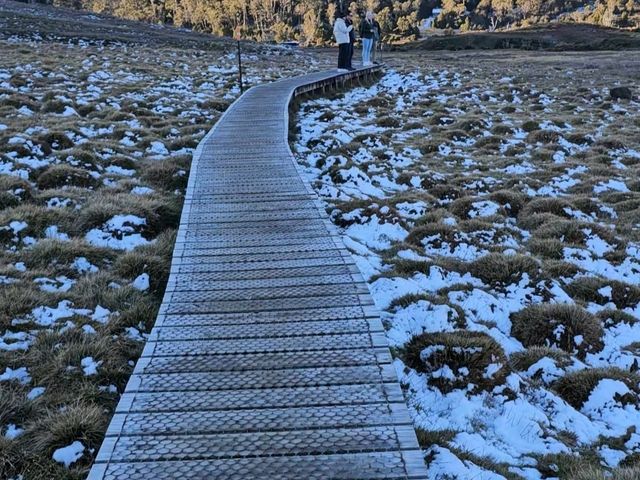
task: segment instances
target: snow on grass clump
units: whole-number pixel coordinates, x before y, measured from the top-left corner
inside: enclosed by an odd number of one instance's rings
[[[107,323],[113,313],[109,309],[105,308],[100,305],[97,305],[91,317],[93,320],[103,324]]]
[[[31,378],[26,367],[22,367],[15,369],[9,368],[11,367],[6,367],[5,372],[0,375],[0,382],[12,381],[16,381],[22,384],[28,384],[31,382]]]
[[[6,427],[4,434],[4,437],[8,439],[12,440],[18,437],[23,433],[24,433],[24,429],[18,427],[14,424],[8,424]]]
[[[98,267],[92,264],[87,258],[83,257],[78,257],[73,261],[72,266],[80,273],[94,273],[98,271]]]
[[[485,200],[473,203],[472,208],[468,214],[470,218],[483,217],[487,217],[495,215],[500,211],[501,206],[494,202]]]
[[[437,479],[457,478],[462,479],[503,480],[503,476],[481,467],[475,464],[471,461],[462,461],[453,453],[447,449],[436,445],[429,448],[426,452],[431,459],[428,470],[430,478]]]
[[[568,262],[574,264],[587,272],[613,280],[617,280],[634,284],[640,285],[640,249],[638,246],[633,245],[628,247],[625,253],[627,254],[622,262],[617,265],[598,254],[602,252],[602,248],[596,248],[592,245],[592,249],[585,249],[570,247],[565,247],[563,250],[564,259]]]
[[[163,142],[159,141],[153,141],[149,147],[145,152],[149,154],[156,158],[161,158],[165,156],[169,155],[169,151],[166,147]]]
[[[59,227],[54,225],[50,226],[45,229],[45,236],[46,238],[58,240],[63,241],[67,241],[70,239],[68,234],[59,231]]]
[[[146,273],[144,273],[135,278],[132,284],[133,288],[134,288],[140,291],[145,291],[149,289],[150,285],[149,279],[150,279],[149,275]]]
[[[0,337],[0,350],[9,351],[26,351],[32,343],[34,338],[33,334],[21,331],[15,332],[7,329]]]
[[[134,187],[131,191],[132,194],[137,195],[149,195],[154,193],[154,190],[148,187],[140,186],[136,186],[138,187]]]
[[[54,451],[52,455],[53,460],[64,465],[67,469],[84,455],[85,449],[84,445],[79,441],[74,441],[73,443],[65,447],[60,448]]]
[[[630,192],[624,181],[619,180],[615,179],[611,179],[607,181],[600,183],[594,187],[594,193],[598,194],[609,191],[626,192]]]
[[[48,292],[68,292],[72,288],[76,281],[65,276],[59,276],[54,279],[43,277],[34,279],[35,283],[39,284],[41,290]]]
[[[370,288],[377,306],[383,309],[387,308],[391,305],[393,301],[407,295],[416,294],[430,293],[434,294],[440,290],[455,286],[466,285],[471,287],[476,286],[482,286],[482,282],[468,273],[462,275],[456,272],[450,272],[438,266],[430,265],[427,273],[416,273],[412,276],[408,278],[384,276],[370,283]]]
[[[353,224],[346,229],[346,234],[351,237],[361,242],[371,248],[382,250],[390,247],[392,241],[401,241],[406,237],[407,231],[397,224],[383,222],[375,215],[374,215],[361,224]]]
[[[86,357],[81,360],[81,365],[83,372],[85,376],[90,376],[98,374],[98,369],[102,364],[104,362],[94,360],[93,357]]]
[[[146,219],[133,215],[116,215],[109,220],[100,228],[93,229],[88,232],[85,237],[88,242],[96,246],[112,248],[120,250],[132,250],[139,246],[151,243],[139,232],[143,230],[146,225]]]
[[[464,320],[459,311],[447,305],[438,305],[426,300],[418,300],[418,301],[396,311],[393,317],[393,323],[387,334],[390,346],[395,347],[400,347],[404,345],[414,337],[421,334],[426,333],[445,332],[452,331],[462,324],[464,327]]]
[[[45,393],[46,389],[45,387],[35,387],[31,389],[27,395],[27,399],[29,400],[33,400],[39,397]]]
[[[91,311],[87,309],[79,309],[73,308],[71,300],[61,300],[56,307],[39,306],[33,309],[29,318],[28,319],[33,321],[40,326],[51,326],[60,320],[72,317],[75,315],[88,315]]]

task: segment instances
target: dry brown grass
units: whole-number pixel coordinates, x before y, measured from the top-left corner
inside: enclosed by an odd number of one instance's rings
[[[230,103],[224,96],[236,84],[236,76],[208,72],[208,66],[224,64],[225,42],[206,36],[140,26],[146,33],[134,36],[115,26],[113,18],[92,22],[80,13],[82,28],[72,30],[73,18],[6,16],[3,5],[0,17],[4,32],[14,30],[16,37],[10,42],[0,38],[0,70],[12,73],[7,85],[0,86],[0,161],[15,168],[11,175],[0,175],[0,243],[5,247],[0,254],[0,273],[16,283],[0,286],[0,336],[6,331],[27,333],[31,342],[26,351],[0,351],[0,369],[26,367],[32,379],[29,385],[3,381],[0,391],[0,430],[11,422],[26,431],[12,441],[0,435],[0,478],[72,480],[85,478],[116,403],[142,347],[132,336],[147,333],[153,326],[165,286],[193,150]],[[100,227],[115,215],[138,215],[147,221],[142,233],[153,243],[130,252],[92,246],[85,237],[90,228]],[[245,64],[247,76],[267,80],[308,70],[309,58],[298,54],[282,56],[261,50],[256,59]],[[75,308],[89,309],[89,314],[76,314],[47,326],[34,323],[30,315],[35,307],[54,307],[64,299]],[[52,461],[52,451],[78,440],[86,447],[86,455],[69,469]],[[44,292],[34,279],[64,276],[75,282],[68,292]],[[194,95],[173,92],[167,84],[190,78]],[[129,285],[141,273],[149,273],[151,288],[143,293]],[[80,363],[89,356],[100,364],[96,375],[85,376]],[[45,229],[53,225],[70,237],[69,241],[45,239]],[[169,152],[160,159],[146,150],[154,141],[161,141]],[[107,323],[90,318],[98,305],[113,312]],[[99,271],[80,271],[73,263],[83,257]],[[25,400],[32,387],[45,387],[45,392],[34,400]],[[28,225],[16,235],[6,227],[16,220]],[[79,44],[59,35],[62,30],[73,40],[81,30],[86,41]],[[133,194],[133,187],[153,188],[152,194]],[[60,116],[67,106],[74,108],[79,115]],[[28,31],[41,31],[43,40],[25,36]],[[33,116],[20,115],[19,108],[31,108]],[[171,104],[172,112],[157,109],[162,103]],[[99,71],[107,72],[110,78],[97,79]],[[93,97],[90,84],[101,88]],[[94,39],[108,38],[115,42],[98,42]],[[147,44],[144,38],[157,40]]]
[[[584,358],[587,352],[598,352],[603,346],[602,341],[603,329],[597,318],[578,306],[561,304],[544,304],[542,305],[533,305],[511,315],[512,327],[512,335],[528,347],[537,346],[555,346],[571,353],[575,353],[579,358]]]
[[[635,480],[640,478],[640,467],[627,467],[617,468],[610,472],[601,468],[578,466],[566,477],[569,480]]]
[[[611,368],[594,368],[568,373],[553,384],[553,389],[565,400],[571,405],[578,409],[587,401],[591,393],[601,380],[606,379],[621,381],[629,388],[632,393],[618,400],[625,404],[631,403],[637,405],[639,401],[640,387],[639,385],[640,377],[636,374],[613,367]]]
[[[367,172],[374,185],[385,191],[385,196],[341,204],[326,196],[330,207],[340,205],[339,221],[357,207],[367,216],[377,212],[370,204],[390,206],[390,218],[403,214],[396,206],[403,200],[423,199],[428,206],[420,219],[402,219],[409,235],[379,254],[384,266],[373,278],[413,277],[417,273],[429,274],[436,265],[452,276],[469,274],[483,283],[454,280],[434,293],[396,297],[385,316],[394,333],[406,320],[398,309],[422,300],[459,306],[468,325],[481,324],[516,338],[529,348],[510,356],[510,368],[523,373],[541,358],[550,357],[562,371],[579,360],[596,365],[595,356],[618,358],[617,347],[603,349],[603,339],[615,343],[605,330],[635,328],[639,298],[636,273],[619,274],[636,261],[633,252],[640,239],[640,162],[634,153],[625,154],[624,149],[640,150],[637,128],[640,124],[635,104],[610,100],[607,89],[620,82],[636,85],[640,62],[616,51],[587,56],[580,53],[547,54],[516,52],[450,53],[398,54],[388,61],[399,74],[416,74],[431,86],[421,95],[413,96],[414,90],[390,95],[385,87],[359,105],[337,100],[349,117],[347,122],[325,105],[305,107],[319,114],[327,129],[306,144],[320,159],[316,165],[342,189],[341,165],[330,165],[321,146],[346,157],[346,168],[355,166]],[[543,434],[565,444],[573,453],[540,457],[538,468],[545,477],[571,478],[580,466],[599,475],[601,459],[594,445],[586,449],[573,434],[554,425]],[[472,203],[488,199],[500,205],[495,215],[469,219]],[[516,296],[525,308],[511,316],[513,329],[509,331],[509,322],[492,321],[491,312],[512,307]],[[542,373],[521,375],[522,388],[550,388],[551,377]],[[426,373],[425,382],[447,382],[433,375],[442,364],[426,367],[415,351],[411,366]],[[425,432],[423,444],[448,444],[449,432]],[[398,167],[389,159],[407,147],[414,149],[415,158]],[[375,135],[348,130],[355,125],[378,126],[374,118],[389,126]],[[341,127],[356,137],[352,145],[341,145],[330,132]],[[364,146],[376,161],[359,163],[353,152]],[[625,346],[620,339],[621,357],[639,354],[637,342]],[[405,191],[386,188],[377,175],[393,180]],[[525,292],[516,285],[526,273],[530,280]],[[576,305],[555,305],[550,302],[567,301],[566,293]],[[403,108],[394,108],[400,96],[404,102]],[[601,307],[606,309],[597,315],[588,313]],[[465,452],[454,451],[458,458],[466,459]],[[489,395],[487,404],[502,400]],[[473,427],[474,432],[484,436],[483,429]],[[486,467],[501,472],[499,464]],[[415,408],[422,406],[416,394]],[[438,251],[446,242],[451,248]],[[415,255],[427,258],[406,260]]]
[[[489,286],[504,286],[519,282],[524,274],[527,274],[530,279],[534,281],[540,276],[540,267],[537,261],[532,257],[521,255],[507,255],[494,253],[483,257],[473,262],[469,266],[469,272],[474,276],[480,279]]]
[[[424,334],[415,337],[402,349],[402,356],[406,364],[417,371],[428,374],[427,379],[428,383],[437,387],[444,393],[471,385],[475,385],[474,391],[491,390],[494,386],[502,384],[509,372],[506,358],[499,344],[486,334],[477,332],[459,331],[450,333]],[[497,369],[490,377],[486,377],[487,368],[492,364],[497,365]],[[456,378],[451,380],[441,369],[450,369]],[[464,373],[464,369],[468,369],[468,373]]]
[[[534,364],[543,358],[548,357],[554,360],[558,366],[565,367],[572,364],[570,354],[562,350],[555,348],[536,346],[529,348],[526,350],[512,354],[509,358],[510,363],[513,369],[517,371],[526,371]]]

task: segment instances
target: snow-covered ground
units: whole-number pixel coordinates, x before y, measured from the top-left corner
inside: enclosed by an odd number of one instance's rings
[[[238,94],[235,50],[225,50],[227,43],[210,38],[197,49],[191,42],[183,48],[175,45],[180,34],[163,28],[150,44],[113,40],[59,37],[54,33],[10,35],[0,28],[0,287],[0,478],[82,478],[96,453],[108,420],[155,318],[166,280],[192,153],[199,141]],[[323,67],[323,61],[292,50],[267,47],[243,55],[246,86]],[[33,32],[43,19],[33,18],[25,29]],[[164,44],[158,35],[166,31],[172,37]],[[85,22],[77,32],[91,30]]]
[[[294,148],[309,182],[318,190],[367,281],[386,326],[389,341],[396,354],[395,365],[424,448],[432,479],[572,478],[574,467],[613,468],[636,463],[640,450],[640,376],[640,208],[640,102],[610,100],[608,88],[621,80],[616,73],[590,69],[587,56],[555,57],[500,53],[430,58],[388,70],[377,85],[350,90],[336,100],[317,99],[304,102],[298,117],[299,133]]]

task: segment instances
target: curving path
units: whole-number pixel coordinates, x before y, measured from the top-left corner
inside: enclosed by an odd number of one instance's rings
[[[252,88],[233,104],[199,146],[195,153],[168,285],[158,319],[113,418],[88,479],[148,479],[427,479],[426,468],[391,361],[380,319],[373,307],[366,285],[309,185],[302,179],[288,145],[288,106],[293,95],[330,86],[374,73],[372,68],[341,75],[331,72],[306,75]]]

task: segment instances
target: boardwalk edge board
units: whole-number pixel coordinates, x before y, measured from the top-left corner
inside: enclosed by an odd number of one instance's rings
[[[293,97],[339,87],[379,74],[381,68],[376,66],[345,73],[318,72],[254,87],[233,102],[199,144],[194,154],[167,287],[157,319],[113,416],[88,480],[205,479],[406,479],[427,480],[427,469],[392,361],[380,316],[359,270],[344,245],[338,228],[329,221],[324,205],[305,178],[288,145],[289,110]]]

